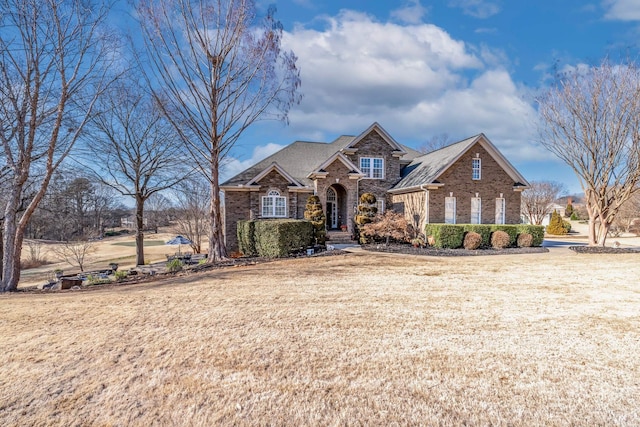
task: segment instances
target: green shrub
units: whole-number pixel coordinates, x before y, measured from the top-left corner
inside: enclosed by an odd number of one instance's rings
[[[518,229],[517,225],[497,224],[492,224],[491,229],[492,233],[496,231],[502,231],[506,233],[509,237],[509,242],[507,246],[515,246],[518,233]],[[493,246],[493,243],[490,245]]]
[[[369,241],[363,232],[363,227],[367,224],[371,223],[375,217],[377,212],[376,201],[376,197],[371,193],[365,193],[360,196],[357,214],[355,216],[355,222],[354,233],[356,234],[356,238],[361,244],[365,244]]]
[[[111,283],[111,280],[107,278],[101,278],[98,276],[89,275],[86,277],[87,285],[99,285]]]
[[[465,232],[474,232],[480,235],[482,239],[481,247],[490,247],[491,243],[490,242],[490,238],[492,230],[492,226],[489,224],[464,224],[463,226]]]
[[[242,220],[237,222],[237,234],[239,249],[240,252],[244,255],[252,257],[253,256],[257,256],[257,251],[255,245],[255,220]]]
[[[522,233],[518,235],[516,243],[518,247],[531,247],[533,243],[533,237],[531,234],[527,233]]]
[[[323,211],[320,199],[316,194],[308,197],[304,213],[304,218],[309,221],[310,221],[313,227],[313,239],[312,244],[317,244],[324,245],[326,238],[326,217]]]
[[[459,225],[449,224],[427,224],[425,228],[425,235],[433,238],[434,247],[441,248],[455,249],[462,247],[464,236],[464,227]]]
[[[119,281],[121,281],[127,278],[128,276],[128,271],[124,270],[119,270],[121,271],[115,271],[114,275],[116,280]]]
[[[565,212],[565,217],[571,218],[574,212],[574,210],[573,206],[571,202],[569,202],[566,207]]]
[[[539,225],[521,224],[516,226],[519,235],[524,233],[532,235],[532,246],[537,247],[541,246],[543,242],[544,238],[544,226]]]
[[[470,232],[466,232],[464,236],[463,247],[468,250],[474,250],[478,249],[481,245],[483,240],[482,236],[478,233],[473,231],[468,231]]]
[[[497,230],[492,233],[491,238],[491,244],[493,248],[498,249],[502,249],[506,248],[510,246],[510,235],[505,231],[501,230]]]
[[[562,218],[555,209],[551,216],[549,224],[546,228],[546,232],[551,235],[564,235],[568,233],[566,225]]]
[[[183,269],[183,265],[180,259],[175,258],[171,260],[166,263],[166,267],[167,271],[172,273],[181,271]]]
[[[313,225],[308,221],[304,220],[282,219],[275,220],[262,220],[240,221],[238,224],[238,231],[240,251],[249,256],[276,257],[283,257],[288,255],[292,252],[306,248],[312,240],[313,232]],[[244,223],[253,223],[249,225]]]

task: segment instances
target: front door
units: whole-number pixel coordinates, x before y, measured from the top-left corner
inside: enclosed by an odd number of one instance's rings
[[[339,227],[338,220],[338,205],[337,194],[333,188],[327,188],[327,208],[328,224],[330,229],[335,229]]]

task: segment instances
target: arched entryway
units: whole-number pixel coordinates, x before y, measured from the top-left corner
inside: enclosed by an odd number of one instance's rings
[[[347,225],[347,218],[346,201],[347,203],[346,191],[342,185],[334,184],[327,189],[326,194],[326,207],[327,229],[339,229],[343,225]]]

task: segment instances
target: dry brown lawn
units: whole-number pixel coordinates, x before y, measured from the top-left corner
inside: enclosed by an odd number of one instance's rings
[[[565,250],[542,254],[459,258],[426,258],[373,254],[359,254],[288,260],[221,270],[148,283],[97,290],[44,294],[0,295],[0,426],[79,425],[368,425],[625,426],[640,425],[640,292],[638,255],[578,255]]]

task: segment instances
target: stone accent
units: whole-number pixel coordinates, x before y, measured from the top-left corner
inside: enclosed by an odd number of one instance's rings
[[[469,150],[442,175],[440,181],[444,186],[436,190],[429,190],[429,223],[443,223],[445,219],[445,199],[451,192],[456,199],[456,223],[469,223],[471,216],[471,199],[477,195],[482,199],[482,223],[489,224],[495,223],[495,209],[496,199],[502,194],[505,201],[505,223],[510,224],[520,223],[521,193],[513,189],[515,182],[480,144],[476,144]],[[481,160],[481,180],[472,180],[472,159],[476,157],[478,153]]]
[[[316,190],[326,216],[329,218],[329,212],[327,212],[327,205],[326,194],[329,187],[333,186],[344,191],[338,191],[339,196],[346,197],[346,201],[339,202],[342,208],[340,213],[342,217],[341,222],[347,225],[349,234],[353,229],[353,216],[354,214],[353,207],[357,201],[357,194],[358,184],[357,180],[348,178],[348,173],[351,172],[343,162],[337,159],[324,169],[328,173],[326,178],[320,178],[316,180]]]

